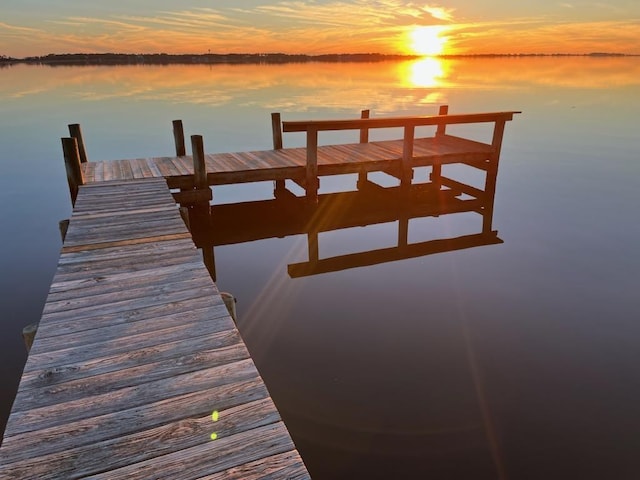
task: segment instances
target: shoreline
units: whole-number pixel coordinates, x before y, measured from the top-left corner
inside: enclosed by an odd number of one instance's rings
[[[424,57],[417,55],[396,55],[372,53],[358,54],[335,54],[317,55],[270,53],[236,54],[168,54],[164,53],[152,54],[100,53],[85,54],[79,53],[72,54],[50,54],[42,56],[15,58],[0,55],[0,67],[19,63],[47,65],[141,65],[149,64],[153,65],[186,64],[274,64],[297,63],[338,63],[379,62],[416,59]],[[548,54],[472,54],[438,55],[430,58],[452,59],[459,58],[514,58],[537,57],[590,57],[594,58],[611,57],[629,57],[640,56],[636,54],[606,53],[594,52],[585,54],[560,53]]]

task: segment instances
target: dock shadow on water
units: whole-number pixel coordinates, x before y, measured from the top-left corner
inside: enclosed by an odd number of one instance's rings
[[[416,330],[403,318],[407,308],[397,308],[397,318],[392,312],[382,330],[375,319],[367,326],[366,307],[355,304],[341,319],[353,323],[336,332],[332,321],[320,320],[311,309],[297,322],[324,322],[327,329],[309,352],[303,352],[306,340],[293,332],[281,332],[281,338],[271,342],[284,347],[264,349],[264,338],[275,334],[268,329],[279,326],[279,319],[237,319],[239,328],[313,478],[507,478],[495,422],[470,333],[465,322],[448,318],[426,319]],[[445,187],[429,168],[419,174],[431,181],[401,185],[377,180],[386,174],[358,178],[354,190],[320,194],[316,202],[295,193],[295,185],[276,184],[271,199],[211,205],[210,215],[191,215],[189,226],[214,280],[220,280],[216,267],[216,251],[232,245],[297,237],[305,244],[304,261],[290,263],[274,274],[288,277],[287,282],[304,282],[308,277],[327,278],[353,271],[366,272],[369,267],[403,260],[503,243],[493,225],[494,194],[449,177]],[[385,227],[388,245],[362,250],[369,228]],[[323,240],[340,242],[340,232],[360,228],[350,245],[323,248]],[[430,234],[415,226],[422,222],[453,224],[460,217],[465,229],[432,228]]]

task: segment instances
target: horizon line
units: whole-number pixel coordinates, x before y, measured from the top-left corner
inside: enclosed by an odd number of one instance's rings
[[[454,58],[477,57],[522,57],[545,56],[590,56],[594,57],[605,56],[629,57],[634,56],[640,56],[640,53],[597,52],[581,53],[562,52],[548,53],[464,53],[429,55],[407,54],[394,54],[370,52],[364,53],[337,53],[315,54],[274,52],[236,53],[170,53],[160,52],[152,53],[98,52],[87,53],[75,52],[67,52],[65,53],[52,53],[18,58],[4,55],[0,55],[0,61],[25,61],[38,60],[56,57],[83,57],[115,56],[142,57],[220,57],[293,57],[313,58],[354,56],[367,57],[422,58]]]

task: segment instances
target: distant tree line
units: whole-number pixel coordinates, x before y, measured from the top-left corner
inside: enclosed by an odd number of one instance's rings
[[[146,64],[155,65],[186,64],[273,64],[319,62],[375,62],[393,60],[420,58],[415,55],[393,55],[373,53],[353,54],[336,54],[314,55],[274,53],[234,54],[169,54],[165,53],[149,54],[99,53],[86,54],[74,53],[65,54],[49,54],[45,56],[34,56],[17,59],[0,54],[0,66],[6,66],[15,63],[58,65],[142,65]],[[626,54],[616,53],[594,52],[586,54],[570,54],[566,53],[546,54],[469,54],[441,55],[440,58],[487,58],[500,57],[589,56],[593,57],[618,56],[631,56]]]
[[[410,58],[416,58],[415,56],[401,55],[389,55],[372,53],[358,54],[338,54],[316,55],[272,53],[260,54],[169,54],[163,53],[149,54],[102,53],[104,54],[49,54],[45,56],[28,57],[21,59],[7,59],[8,62],[14,63],[18,62],[23,63],[55,65],[119,65],[142,64],[160,65],[179,64],[248,64],[323,62],[371,62]]]

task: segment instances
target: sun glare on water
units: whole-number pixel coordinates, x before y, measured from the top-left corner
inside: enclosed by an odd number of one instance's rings
[[[413,28],[409,34],[410,40],[410,47],[412,51],[419,55],[432,56],[441,55],[445,53],[446,41],[447,41],[446,37],[442,36],[442,28],[438,26],[420,26]]]

